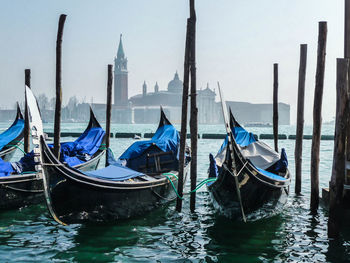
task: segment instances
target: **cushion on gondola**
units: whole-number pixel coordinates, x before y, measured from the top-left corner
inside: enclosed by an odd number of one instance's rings
[[[5,146],[18,137],[22,132],[24,128],[24,120],[22,119],[17,119],[7,130],[0,134],[0,150]]]
[[[159,127],[154,135],[151,140],[143,141],[139,141],[132,144],[118,159],[127,160],[127,165],[128,167],[136,170],[139,167],[144,166],[146,162],[145,153],[168,152],[172,152],[174,156],[165,156],[162,158],[173,159],[178,160],[178,154],[179,134],[173,125],[165,125]]]
[[[272,179],[277,180],[286,181],[287,179],[283,177],[267,171],[262,169],[255,166],[258,171],[262,174]]]
[[[0,177],[8,176],[9,175],[14,172],[14,170],[11,165],[11,163],[3,161],[0,157]]]
[[[112,165],[110,165],[102,169],[99,169],[94,171],[84,172],[84,174],[90,177],[98,178],[99,179],[117,181],[122,181],[126,180],[140,176],[143,176],[144,174],[133,170],[123,166],[116,163]]]

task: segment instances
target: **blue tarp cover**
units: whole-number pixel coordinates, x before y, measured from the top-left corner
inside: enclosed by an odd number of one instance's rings
[[[94,127],[85,131],[78,139],[73,142],[66,142],[61,144],[61,156],[60,158],[62,162],[66,162],[68,165],[72,167],[85,162],[85,155],[92,156],[99,148],[102,142],[105,132],[101,127]]]
[[[77,139],[73,142],[67,142],[61,143],[61,153],[60,158],[62,162],[66,162],[68,165],[72,167],[85,162],[89,158],[98,150],[101,145],[105,132],[101,127],[94,127],[87,130]],[[16,173],[21,172],[35,171],[35,166],[33,150],[23,157],[17,162],[12,165],[8,162],[0,161],[0,177],[7,176],[15,172],[12,166],[16,167]],[[52,147],[52,143],[48,146]]]
[[[256,142],[256,140],[253,134],[254,133],[247,132],[244,128],[240,127],[234,127],[233,131],[232,131],[237,144],[241,146],[242,147],[248,146],[250,144],[254,142]]]
[[[3,158],[0,158],[0,177],[7,176],[14,172],[14,171],[13,167],[12,167],[10,162],[6,162],[1,159]]]
[[[176,155],[179,142],[179,134],[173,125],[165,125],[158,128],[155,134],[151,140],[143,141],[138,141],[132,144],[118,159],[123,159],[127,160],[139,157],[141,155],[150,147],[155,144],[161,151],[166,152],[173,151]]]
[[[116,181],[121,181],[144,175],[144,174],[133,170],[121,165],[119,165],[116,163],[101,169],[99,169],[94,171],[84,172],[85,175],[96,178],[100,179]]]
[[[234,127],[232,130],[236,143],[242,147],[248,146],[250,144],[254,142],[256,142],[256,140],[253,134],[254,133],[247,132],[244,128],[240,127]],[[218,152],[219,153],[223,151],[226,147],[228,142],[228,136],[226,135],[225,139]]]
[[[7,130],[0,134],[0,150],[9,143],[15,139],[20,135],[24,128],[24,120],[22,119],[17,119],[14,124],[10,126]]]

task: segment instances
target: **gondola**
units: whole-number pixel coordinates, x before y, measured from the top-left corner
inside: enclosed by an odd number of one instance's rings
[[[13,156],[17,148],[19,148],[22,140],[24,136],[24,119],[19,106],[17,102],[17,112],[15,120],[12,124],[7,130],[0,134],[0,158],[5,161],[9,161]]]
[[[48,208],[52,216],[57,222],[64,224],[90,222],[112,222],[142,215],[176,198],[174,189],[177,185],[178,166],[179,134],[175,128],[169,121],[162,110],[158,128],[151,140],[134,142],[116,161],[111,151],[107,150],[108,165],[104,168],[89,172],[82,172],[61,163],[51,152],[42,135],[42,126],[40,116],[37,112],[36,103],[29,103],[32,117],[33,142],[35,149],[36,156],[41,161],[38,167],[43,176],[45,195]],[[184,183],[189,162],[189,148],[187,152]],[[28,97],[28,102],[35,99],[32,95]],[[28,94],[32,92],[27,89]]]
[[[267,145],[255,138],[253,134],[246,131],[234,118],[230,110],[230,120],[228,135],[215,158],[210,153],[209,160],[210,160],[209,177],[214,180],[207,185],[214,207],[220,214],[232,219],[255,220],[272,216],[280,211],[286,201],[289,190],[290,180],[290,174],[287,167],[288,165],[287,157],[284,148],[281,152],[281,156]]]
[[[44,196],[42,174],[35,172],[35,153],[33,151],[24,156],[20,161],[11,163],[0,160],[0,210],[5,210],[17,208],[32,204],[38,203],[44,201]],[[104,145],[105,137],[105,133],[98,122],[92,110],[90,108],[90,120],[86,129],[76,141],[72,142],[67,142],[61,143],[61,160],[67,164],[72,166],[80,170],[87,171],[96,169],[102,157],[105,153]]]

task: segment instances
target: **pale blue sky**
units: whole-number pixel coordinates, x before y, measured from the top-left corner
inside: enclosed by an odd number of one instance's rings
[[[129,96],[140,93],[144,79],[152,91],[157,80],[161,90],[165,89],[177,69],[182,79],[183,71],[184,44],[188,4],[188,0],[105,0],[101,1],[83,0],[62,0],[58,1],[36,0],[0,0],[0,30],[1,34],[0,49],[0,106],[5,107],[13,106],[15,100],[23,100],[24,68],[32,68],[32,87],[36,94],[46,92],[50,98],[54,95],[55,83],[55,46],[58,18],[61,13],[67,14],[63,43],[63,98],[65,102],[72,95],[90,102],[92,96],[94,102],[104,102],[106,95],[106,72],[107,64],[112,63],[117,50],[119,34],[123,33],[124,50],[128,58],[129,80]],[[308,43],[308,56],[305,111],[307,123],[312,121],[313,96],[315,83],[318,21],[328,21],[328,35],[323,115],[323,120],[330,120],[335,114],[335,68],[336,58],[343,56],[343,0],[197,0],[197,78],[198,88],[205,87],[208,81],[212,89],[219,80],[227,100],[244,101],[259,103],[268,103],[272,101],[272,63],[279,63],[279,101],[291,104],[291,121],[295,122],[299,57],[299,44]]]

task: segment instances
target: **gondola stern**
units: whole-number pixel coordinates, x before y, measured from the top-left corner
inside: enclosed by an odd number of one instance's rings
[[[24,119],[24,118],[21,111],[18,100],[16,104],[17,111],[16,116],[16,120],[20,119]]]
[[[86,130],[87,130],[94,127],[101,127],[101,126],[97,119],[91,106],[90,106],[89,110],[90,112],[90,116],[89,123]]]
[[[160,106],[160,119],[158,127],[158,129],[163,126],[168,125],[172,125],[171,123],[166,116],[166,114],[165,114],[162,106]]]
[[[241,126],[236,120],[233,115],[231,107],[229,107],[229,111],[230,123],[230,127],[232,128],[237,127],[241,127]]]

